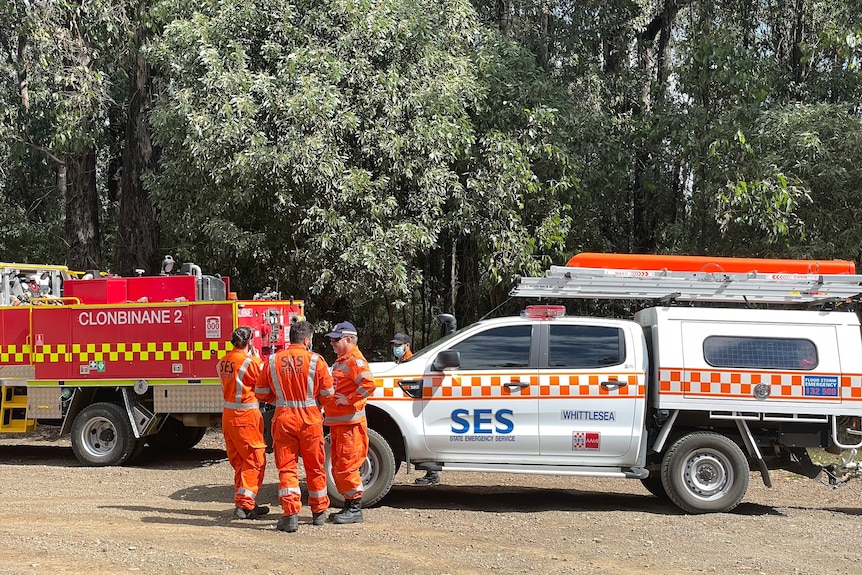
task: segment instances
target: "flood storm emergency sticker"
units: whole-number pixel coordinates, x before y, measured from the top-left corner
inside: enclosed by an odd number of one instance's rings
[[[600,432],[573,432],[572,450],[575,451],[592,450],[596,450],[600,449]]]
[[[803,378],[804,396],[825,397],[837,397],[839,394],[839,382],[837,376],[806,376]]]

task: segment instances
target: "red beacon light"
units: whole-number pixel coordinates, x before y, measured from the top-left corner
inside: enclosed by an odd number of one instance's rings
[[[559,305],[532,305],[526,307],[522,315],[525,317],[532,319],[553,319],[563,317],[566,311],[565,306]]]

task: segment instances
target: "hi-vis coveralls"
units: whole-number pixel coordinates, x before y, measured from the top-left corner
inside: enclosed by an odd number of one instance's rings
[[[279,472],[279,495],[284,515],[297,515],[301,508],[301,495],[297,470],[297,458],[302,456],[309,494],[309,504],[313,513],[321,513],[329,507],[330,502],[327,494],[323,426],[323,417],[319,407],[321,400],[325,401],[333,392],[333,381],[326,362],[320,355],[308,351],[302,344],[292,343],[289,347],[271,356],[264,369],[256,389],[257,397],[262,401],[276,404],[276,409],[272,423],[275,459]]]
[[[367,422],[364,408],[368,398],[375,391],[375,382],[366,360],[358,348],[354,349],[337,359],[332,368],[335,394],[341,394],[347,397],[348,405],[338,405],[332,400],[325,402],[325,424],[330,427],[332,473],[338,491],[348,500],[361,498],[363,490],[359,469],[366,459],[368,447]]]
[[[263,482],[266,462],[265,451],[266,446],[263,436],[263,419],[254,392],[260,373],[259,360],[247,355],[243,349],[232,349],[218,363],[218,374],[221,380],[224,402],[222,425],[228,458],[235,472],[234,482],[235,490],[235,506],[250,510],[256,508],[255,499]]]

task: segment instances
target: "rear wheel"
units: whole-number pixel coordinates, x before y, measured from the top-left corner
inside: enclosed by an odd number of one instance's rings
[[[393,452],[387,441],[376,431],[369,429],[367,431],[369,443],[368,454],[360,470],[364,491],[362,497],[362,506],[371,506],[379,502],[389,491],[393,483],[397,467]],[[336,487],[332,475],[329,436],[326,440],[326,459],[327,487],[332,506],[342,506],[345,500]]]
[[[671,500],[679,507],[689,513],[724,512],[735,508],[741,501],[747,490],[749,479],[749,467],[747,459],[738,445],[725,436],[709,432],[698,432],[684,436],[674,443],[663,458],[661,476],[664,488]]]
[[[74,419],[71,432],[71,441],[73,452],[80,462],[89,466],[107,466],[120,465],[140,453],[141,441],[134,437],[129,418],[121,406],[106,401],[85,407]]]
[[[168,453],[178,453],[192,448],[200,442],[206,433],[206,427],[201,427],[187,426],[174,418],[170,417],[164,423],[159,431],[152,435],[146,437],[146,443],[153,449]]]

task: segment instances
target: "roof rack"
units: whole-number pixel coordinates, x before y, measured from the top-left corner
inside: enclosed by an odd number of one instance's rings
[[[739,273],[629,269],[619,269],[552,266],[542,278],[524,277],[518,279],[509,294],[516,297],[572,298],[591,299],[646,299],[667,301],[746,303],[764,303],[787,304],[822,303],[842,301],[859,301],[862,297],[862,275],[850,274],[776,273],[759,273],[755,271]]]

